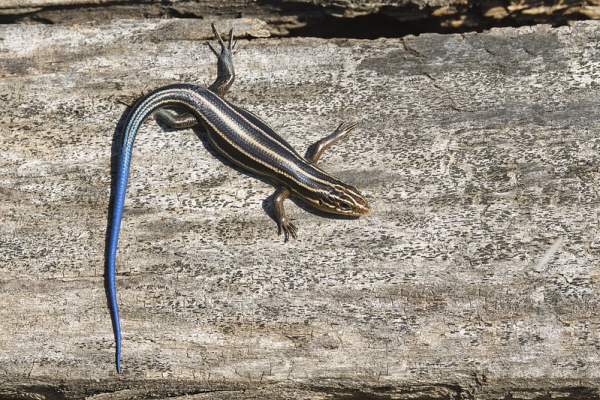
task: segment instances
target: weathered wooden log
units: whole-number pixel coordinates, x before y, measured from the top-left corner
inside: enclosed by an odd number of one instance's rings
[[[114,340],[104,287],[104,250],[111,183],[119,137],[118,123],[129,104],[146,91],[174,82],[210,84],[215,76],[215,58],[203,42],[211,37],[209,22],[189,20],[141,20],[76,26],[0,25],[0,349],[0,397],[75,398],[86,396],[124,398],[194,394],[196,398],[343,398],[596,398],[600,372],[600,262],[598,186],[600,162],[600,23],[592,22],[557,28],[542,26],[459,35],[427,35],[385,40],[259,39],[239,41],[235,61],[237,78],[228,99],[260,116],[301,151],[344,121],[359,121],[359,128],[321,158],[325,169],[358,187],[372,204],[373,213],[357,220],[329,217],[299,203],[287,207],[299,228],[299,239],[284,243],[269,213],[272,184],[234,168],[211,149],[201,130],[170,131],[149,120],[143,127],[136,142],[118,256],[117,281],[123,333],[123,374],[115,373]],[[257,21],[234,20],[217,23],[223,32],[232,27],[243,37],[257,37],[265,26]]]

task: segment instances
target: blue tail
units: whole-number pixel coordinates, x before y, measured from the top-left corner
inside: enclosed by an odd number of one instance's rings
[[[115,276],[115,264],[118,240],[122,216],[127,184],[131,154],[131,151],[125,151],[125,147],[122,151],[118,167],[116,188],[113,206],[113,213],[111,222],[109,243],[108,260],[108,272],[109,302],[110,310],[113,319],[115,340],[116,344],[116,364],[117,370],[120,374],[121,333],[116,293]]]
[[[126,127],[124,131],[120,157],[118,164],[117,176],[115,192],[113,203],[108,252],[108,291],[110,311],[112,315],[116,347],[116,367],[118,372],[121,372],[120,364],[121,352],[121,332],[117,301],[115,279],[115,265],[118,239],[124,204],[129,173],[132,149],[135,136],[139,127],[143,121],[152,110],[144,106],[144,101],[136,105],[129,115],[127,119]]]

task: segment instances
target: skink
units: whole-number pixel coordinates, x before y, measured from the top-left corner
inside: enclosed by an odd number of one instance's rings
[[[370,206],[358,190],[323,171],[316,163],[324,150],[345,137],[356,128],[357,123],[347,124],[343,123],[330,135],[312,145],[304,158],[299,155],[291,146],[256,116],[222,99],[235,78],[232,58],[235,45],[231,30],[227,46],[213,24],[212,29],[220,44],[221,52],[208,45],[218,58],[217,67],[217,80],[208,88],[185,84],[173,84],[154,90],[135,103],[126,120],[117,172],[117,176],[109,236],[107,269],[109,305],[113,320],[116,345],[116,368],[120,372],[121,335],[115,284],[115,260],[134,140],[139,127],[146,118],[156,111],[156,118],[173,128],[188,128],[200,123],[206,130],[210,144],[232,162],[252,172],[270,178],[278,187],[273,197],[274,211],[280,233],[284,231],[285,241],[290,236],[296,238],[298,230],[286,215],[283,203],[291,195],[301,199],[313,207],[327,212],[352,216],[369,214]],[[181,115],[174,113],[166,108],[184,109],[186,113]]]

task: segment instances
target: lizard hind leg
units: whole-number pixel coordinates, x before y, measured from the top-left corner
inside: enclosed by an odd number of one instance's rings
[[[228,43],[226,44],[216,29],[215,25],[211,24],[214,33],[219,42],[221,49],[220,53],[208,42],[208,46],[217,57],[218,58],[217,65],[217,78],[213,84],[208,89],[222,97],[231,86],[235,79],[235,75],[232,58],[233,58],[233,50],[237,42],[233,42],[233,30],[230,30]]]
[[[169,109],[163,108],[157,110],[154,115],[156,119],[164,123],[168,126],[173,129],[184,129],[193,127],[197,125],[198,121],[194,115],[188,112],[181,114]]]
[[[233,55],[233,50],[237,42],[233,40],[233,29],[229,33],[229,40],[226,45],[221,36],[216,29],[215,25],[211,24],[212,30],[219,42],[221,49],[220,53],[209,43],[207,43],[212,52],[218,57],[217,66],[217,79],[208,89],[222,97],[234,82],[235,76],[232,59]],[[195,116],[189,112],[178,114],[172,110],[161,108],[155,114],[155,118],[159,120],[174,129],[184,129],[196,126],[198,122]]]

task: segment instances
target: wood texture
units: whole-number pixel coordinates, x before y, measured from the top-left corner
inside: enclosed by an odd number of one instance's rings
[[[111,181],[111,156],[119,137],[117,124],[129,103],[153,88],[175,82],[212,83],[216,60],[203,41],[211,36],[208,21],[140,20],[76,26],[0,26],[0,377],[0,396],[22,398],[117,398],[189,396],[193,398],[596,398],[600,372],[599,174],[600,24],[591,22],[556,29],[544,26],[461,35],[428,35],[376,41],[297,39],[240,40],[235,58],[237,80],[228,98],[260,116],[301,151],[345,120],[361,123],[351,138],[330,149],[322,158],[323,168],[357,186],[371,202],[373,213],[357,220],[330,217],[290,204],[288,210],[299,228],[300,239],[284,244],[267,212],[274,188],[267,182],[237,170],[211,150],[200,130],[171,131],[149,120],[136,141],[118,257],[117,283],[123,330],[123,375],[115,373],[113,333],[104,290],[104,249]],[[246,37],[262,29],[259,21],[219,21],[221,31],[233,26]]]

